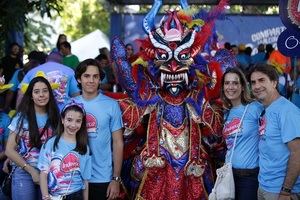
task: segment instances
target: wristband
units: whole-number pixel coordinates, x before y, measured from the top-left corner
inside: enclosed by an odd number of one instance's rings
[[[120,183],[122,182],[122,181],[121,177],[116,176],[111,179],[117,182]]]
[[[291,189],[286,187],[282,186],[281,191],[285,193],[288,193],[290,196],[291,192]]]
[[[27,163],[25,163],[22,167],[23,171],[27,165]]]
[[[44,195],[46,196],[42,196],[42,200],[50,200],[50,196],[48,195]]]

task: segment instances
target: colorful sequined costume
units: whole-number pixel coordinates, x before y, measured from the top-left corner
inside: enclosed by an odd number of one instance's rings
[[[117,67],[120,83],[125,90],[129,97],[120,101],[125,128],[125,137],[130,136],[140,124],[145,116],[147,116],[147,134],[145,144],[140,154],[135,158],[131,174],[137,179],[141,179],[135,199],[140,200],[192,200],[207,199],[213,185],[214,160],[224,150],[223,141],[221,136],[222,114],[221,106],[214,99],[218,98],[222,72],[221,67],[226,64],[222,59],[204,59],[200,54],[207,40],[211,34],[215,19],[223,11],[226,1],[222,0],[207,16],[204,22],[195,15],[191,16],[182,11],[168,11],[166,16],[160,23],[159,27],[154,28],[154,19],[162,3],[162,0],[155,0],[152,8],[145,18],[143,25],[148,37],[140,42],[139,58],[132,64],[127,60],[124,45],[117,37],[112,42],[112,55]],[[186,0],[181,0],[181,7],[186,11],[188,7]],[[217,61],[222,60],[223,64]]]

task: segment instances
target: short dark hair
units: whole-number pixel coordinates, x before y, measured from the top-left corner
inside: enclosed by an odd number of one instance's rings
[[[65,41],[61,43],[60,43],[59,47],[60,45],[60,50],[62,45],[63,46],[68,49],[71,49],[71,44],[69,42]]]
[[[104,60],[108,60],[108,57],[104,54],[99,54],[95,59],[99,61]]]
[[[41,64],[45,63],[46,62],[47,54],[43,53],[45,52],[39,51],[34,50],[32,51],[28,54],[28,59],[30,60],[34,60],[40,63]]]
[[[16,42],[14,42],[9,45],[9,49],[11,50],[13,46],[18,46],[20,48],[22,47]]]
[[[258,48],[258,52],[265,52],[265,45],[263,44],[259,44],[257,50]]]
[[[250,70],[248,75],[248,79],[251,85],[251,77],[252,73],[256,72],[260,72],[268,76],[271,81],[277,81],[277,85],[278,84],[279,78],[278,74],[275,68],[271,65],[264,63],[258,63],[254,65]]]
[[[81,75],[86,72],[88,66],[96,66],[98,68],[100,77],[101,79],[102,72],[101,68],[97,61],[94,59],[87,59],[85,60],[81,62],[80,62],[75,71],[75,77],[78,83],[78,86],[81,90],[82,88],[82,87],[80,83],[79,84],[78,79],[80,79]]]
[[[224,44],[224,48],[230,50],[231,48],[231,44],[229,42],[225,42]]]

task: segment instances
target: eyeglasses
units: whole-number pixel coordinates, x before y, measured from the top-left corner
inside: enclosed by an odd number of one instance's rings
[[[261,113],[259,117],[259,126],[262,126],[263,122],[263,118],[265,114],[266,110],[265,112],[265,108]]]

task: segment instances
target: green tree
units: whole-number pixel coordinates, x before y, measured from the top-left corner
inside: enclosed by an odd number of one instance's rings
[[[56,33],[55,29],[53,28],[51,24],[46,23],[40,20],[36,20],[34,16],[27,19],[26,25],[24,29],[24,40],[25,46],[24,51],[27,55],[30,51],[35,50],[46,51],[50,50],[50,49],[52,45],[50,41],[51,35]]]
[[[97,29],[99,29],[105,33],[105,34],[109,34],[109,27],[110,25],[108,4],[107,1],[101,0],[79,0],[75,1],[64,1],[62,4],[65,10],[61,14],[61,24],[63,28],[65,34],[73,40],[75,40]]]
[[[62,0],[1,0],[0,3],[0,56],[2,57],[4,54],[5,45],[5,41],[9,41],[9,33],[12,31],[19,31],[23,32],[25,28],[30,20],[28,22],[27,14],[36,11],[40,12],[42,16],[46,14],[51,18],[51,11],[59,12],[62,8],[59,2]],[[25,45],[26,48],[26,42]]]

